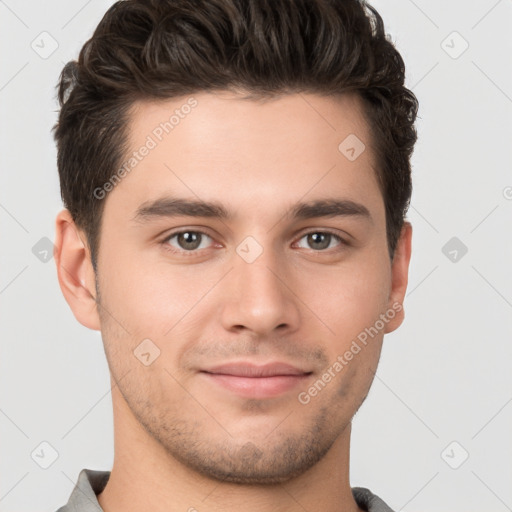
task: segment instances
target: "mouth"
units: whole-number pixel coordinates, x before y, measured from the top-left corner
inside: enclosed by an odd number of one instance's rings
[[[226,390],[230,393],[234,393],[245,398],[262,399],[276,397],[284,394],[305,383],[303,382],[314,372],[301,369],[285,363],[275,362],[259,366],[249,363],[240,362],[226,364],[199,371],[209,382]]]

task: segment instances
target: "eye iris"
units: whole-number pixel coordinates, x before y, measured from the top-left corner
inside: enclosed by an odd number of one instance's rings
[[[192,250],[197,248],[200,244],[200,240],[201,236],[199,233],[191,232],[184,232],[177,235],[178,237],[178,242],[183,249]]]
[[[320,247],[315,247],[318,249],[324,249],[328,247],[329,245],[331,235],[327,233],[310,233],[308,236],[308,243],[318,244],[321,237],[322,239],[323,237],[323,243],[320,243]]]

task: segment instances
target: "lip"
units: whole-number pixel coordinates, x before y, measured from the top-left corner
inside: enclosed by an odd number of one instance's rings
[[[243,362],[225,364],[202,370],[199,372],[210,381],[229,391],[245,398],[262,399],[276,397],[292,390],[304,382],[312,372],[303,370],[289,364],[280,362],[274,362],[262,365]]]
[[[258,365],[248,362],[235,362],[219,365],[208,369],[204,369],[203,371],[214,374],[220,374],[241,377],[258,378],[265,377],[302,375],[311,373],[311,372],[303,370],[289,364],[281,362],[273,362],[262,365]]]

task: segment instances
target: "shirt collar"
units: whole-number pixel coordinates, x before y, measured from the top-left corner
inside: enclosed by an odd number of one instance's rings
[[[104,512],[99,503],[97,497],[104,489],[110,476],[110,471],[102,471],[87,469],[82,469],[79,475],[78,480],[66,505],[60,508],[57,512]],[[369,512],[393,512],[391,508],[380,498],[372,493],[369,489],[361,487],[353,487],[352,492],[355,500],[358,506]]]

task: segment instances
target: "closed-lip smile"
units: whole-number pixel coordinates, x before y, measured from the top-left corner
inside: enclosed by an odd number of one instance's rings
[[[298,368],[290,364],[282,362],[275,362],[259,365],[249,362],[232,362],[203,369],[200,373],[223,388],[247,398],[261,399],[275,397],[292,390],[305,380],[313,372]]]

